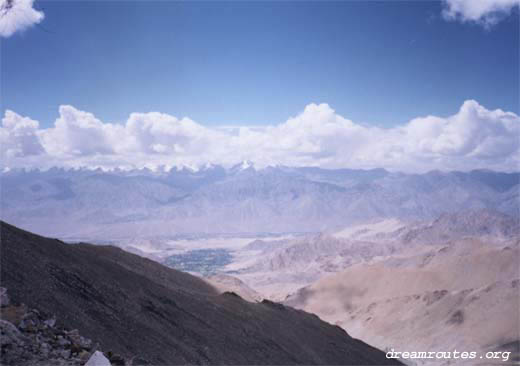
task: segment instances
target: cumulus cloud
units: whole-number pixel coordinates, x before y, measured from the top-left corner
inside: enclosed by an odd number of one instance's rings
[[[178,119],[170,115],[154,112],[149,113],[132,113],[129,118],[125,127],[125,131],[127,138],[127,145],[121,148],[121,151],[127,150],[134,151],[138,151],[150,154],[164,154],[185,155],[186,153],[193,154],[200,154],[207,150],[214,140],[218,138],[218,133],[208,129],[196,123],[188,118]]]
[[[96,118],[90,113],[80,111],[71,106],[60,106],[59,111],[59,118],[56,120],[54,128],[42,131],[41,135],[43,144],[50,155],[59,156],[81,156],[97,154],[110,154],[114,152],[114,142],[117,138],[117,131],[118,127],[111,124],[105,124]]]
[[[34,0],[0,0],[0,36],[5,37],[9,37],[16,32],[22,31],[32,26],[41,22],[44,18],[44,13],[33,8]]]
[[[443,17],[448,20],[459,20],[463,22],[472,22],[484,25],[486,27],[492,26],[511,13],[514,8],[519,6],[520,0],[445,0],[444,2]]]
[[[38,134],[39,123],[38,122],[27,117],[23,117],[10,110],[7,110],[3,119],[2,120],[2,126],[0,129],[0,151],[2,155],[8,158],[15,157],[24,157],[34,155],[38,155],[44,153],[44,149],[37,134]]]
[[[434,169],[453,170],[466,170],[484,168],[509,171],[518,169],[520,160],[520,117],[514,113],[500,110],[488,110],[472,99],[463,103],[457,113],[448,117],[430,116],[418,117],[405,124],[391,128],[383,128],[360,125],[339,115],[327,104],[309,104],[301,113],[281,124],[261,127],[208,128],[188,118],[181,119],[162,113],[132,113],[125,124],[104,123],[90,113],[78,110],[71,106],[61,106],[54,127],[40,129],[38,122],[10,111],[6,112],[0,132],[2,147],[2,165],[7,168],[20,166],[46,168],[53,166],[77,167],[82,166],[114,168],[153,167],[160,165],[198,167],[208,163],[230,165],[245,160],[253,160],[258,167],[279,164],[293,166],[319,166],[327,168],[383,168],[402,171],[426,171]]]

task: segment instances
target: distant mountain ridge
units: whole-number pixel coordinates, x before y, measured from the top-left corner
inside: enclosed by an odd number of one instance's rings
[[[446,240],[460,239],[466,237],[482,238],[491,237],[498,239],[504,239],[516,237],[520,237],[520,225],[519,218],[510,216],[497,211],[485,209],[477,210],[466,210],[454,213],[445,213],[428,225],[420,225],[410,228],[400,235],[402,241],[409,242],[413,241],[423,243],[440,243]]]
[[[308,285],[328,274],[342,271],[350,267],[391,257],[393,262],[400,263],[402,255],[409,256],[410,250],[414,254],[438,250],[440,248],[449,247],[451,243],[463,240],[480,240],[488,243],[491,248],[503,246],[520,241],[520,227],[518,217],[513,217],[490,209],[478,209],[440,215],[438,218],[422,222],[418,221],[406,222],[395,219],[389,219],[343,228],[338,232],[311,234],[288,241],[265,242],[258,240],[251,242],[247,247],[256,250],[266,249],[257,260],[242,268],[240,275],[245,276],[255,289],[266,285],[263,277],[257,274],[262,273],[273,278],[262,292],[276,299],[283,299],[283,293],[270,285],[274,283],[284,284],[284,290],[293,289]],[[429,257],[423,259],[428,262]]]
[[[1,173],[1,218],[27,229],[64,238],[74,237],[111,239],[125,237],[166,237],[194,233],[222,234],[237,233],[281,233],[302,231],[309,232],[330,231],[352,223],[388,218],[427,220],[443,214],[469,209],[489,209],[501,212],[515,217],[519,216],[519,193],[520,173],[501,173],[489,171],[451,172],[434,171],[423,174],[392,173],[383,169],[365,170],[275,167],[256,169],[250,163],[226,169],[220,166],[210,166],[196,171],[188,169],[115,171],[51,169],[47,171],[27,171],[13,170]]]

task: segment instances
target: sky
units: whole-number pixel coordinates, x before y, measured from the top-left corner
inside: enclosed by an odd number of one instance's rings
[[[405,170],[492,168],[511,171],[518,167],[518,142],[514,141],[518,131],[519,97],[519,31],[518,0],[259,2],[89,1],[51,1],[13,0],[17,11],[0,17],[0,99],[3,118],[3,165],[113,165],[174,164],[231,163],[233,159],[261,160],[260,164],[296,164],[332,167],[382,167]],[[420,121],[424,142],[413,132],[414,121]],[[0,0],[0,15],[7,10],[7,0]]]

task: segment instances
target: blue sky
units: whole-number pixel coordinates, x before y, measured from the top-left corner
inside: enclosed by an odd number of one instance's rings
[[[489,109],[501,109],[519,114],[519,22],[517,12],[488,29],[480,25],[446,20],[441,17],[442,4],[436,1],[254,2],[195,2],[147,1],[77,2],[41,1],[35,7],[44,10],[45,18],[40,24],[1,41],[1,94],[2,115],[7,108],[39,121],[41,127],[50,127],[58,116],[58,105],[67,104],[91,112],[105,122],[125,122],[131,112],[159,111],[179,117],[187,116],[203,125],[256,125],[280,123],[299,113],[310,103],[328,103],[338,114],[362,124],[390,127],[402,124],[417,116],[433,115],[446,116],[456,113],[465,99],[474,99]]]

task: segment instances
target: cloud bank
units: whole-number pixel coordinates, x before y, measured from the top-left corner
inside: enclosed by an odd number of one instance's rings
[[[38,122],[9,110],[5,113],[0,130],[1,167],[49,168],[53,166],[70,167],[135,168],[165,166],[181,166],[200,167],[209,163],[229,166],[244,160],[251,160],[259,167],[274,165],[303,166],[318,166],[326,168],[384,168],[397,171],[420,172],[436,169],[451,170],[492,169],[506,171],[518,170],[520,159],[520,117],[514,113],[500,110],[488,110],[472,99],[463,103],[458,112],[449,117],[427,116],[416,118],[405,124],[391,128],[370,127],[358,124],[339,115],[327,104],[308,104],[301,113],[281,124],[261,127],[208,128],[188,118],[180,118],[156,112],[131,114],[125,124],[104,123],[91,114],[67,105],[59,106],[59,117],[51,128],[40,128]]]
[[[41,11],[35,10],[33,6],[34,0],[0,0],[0,36],[5,38],[9,37],[15,33],[22,31],[32,26],[41,22],[44,18],[44,13]]]
[[[471,22],[480,24],[486,27],[490,27],[494,25],[511,13],[514,8],[519,6],[520,0],[445,0],[444,2],[443,17],[448,20],[458,20],[464,22]]]

